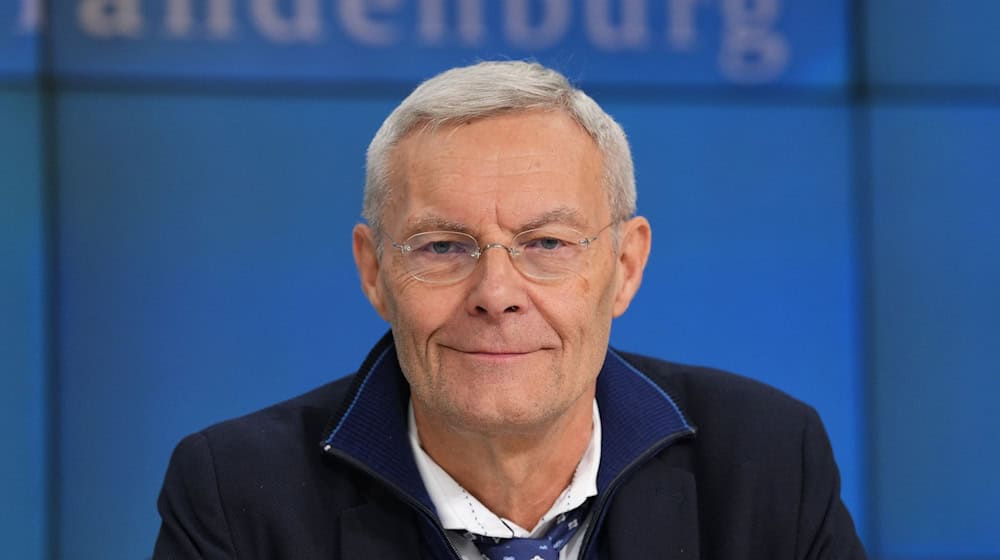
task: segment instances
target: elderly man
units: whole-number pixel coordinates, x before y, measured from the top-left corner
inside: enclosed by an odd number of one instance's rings
[[[369,147],[363,223],[353,230],[353,248],[363,292],[392,329],[373,349],[357,373],[292,400],[189,436],[174,452],[158,504],[163,520],[154,558],[427,559],[865,558],[851,520],[840,498],[838,474],[824,430],[814,411],[777,391],[741,377],[619,352],[608,347],[612,319],[624,313],[639,287],[652,240],[649,222],[635,215],[635,190],[630,152],[622,128],[590,98],[552,70],[522,62],[489,62],[448,71],[422,84],[387,118]]]

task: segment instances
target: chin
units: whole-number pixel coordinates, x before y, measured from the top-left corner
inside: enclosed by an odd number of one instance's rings
[[[545,426],[560,415],[561,411],[537,406],[522,397],[508,400],[489,399],[490,402],[468,402],[454,409],[454,417],[457,421],[459,429],[482,433],[516,432],[530,430]]]

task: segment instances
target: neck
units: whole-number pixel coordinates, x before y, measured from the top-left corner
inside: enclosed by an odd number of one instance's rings
[[[485,434],[446,425],[426,417],[414,402],[414,415],[422,446],[429,456],[465,489],[498,516],[508,519],[529,530],[534,527],[572,480],[580,460],[589,444],[593,429],[593,397],[592,393],[554,421],[544,426]]]

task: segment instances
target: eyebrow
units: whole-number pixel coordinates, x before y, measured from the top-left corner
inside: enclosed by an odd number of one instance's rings
[[[524,231],[539,228],[551,224],[556,223],[568,225],[579,229],[586,227],[587,223],[581,212],[575,209],[567,207],[559,207],[549,211],[536,218],[528,222],[522,224],[519,231]]]
[[[415,233],[430,231],[454,231],[469,234],[471,235],[471,230],[467,225],[439,216],[430,215],[412,220],[407,223],[407,234],[411,235]]]
[[[567,207],[559,207],[548,211],[526,222],[522,223],[515,233],[543,227],[554,223],[567,225],[579,229],[587,227],[587,223],[582,213],[578,210]],[[429,215],[408,221],[406,228],[406,234],[411,235],[415,233],[431,231],[452,231],[464,233],[475,236],[473,230],[466,224],[435,215]]]

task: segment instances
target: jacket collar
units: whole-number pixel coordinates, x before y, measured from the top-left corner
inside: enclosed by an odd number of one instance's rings
[[[407,412],[409,389],[400,369],[390,331],[379,341],[369,354],[354,381],[354,385],[340,409],[331,419],[320,446],[328,453],[336,454],[377,477],[430,512],[435,510],[417,469],[407,438]],[[692,434],[694,430],[674,401],[663,389],[609,348],[597,382],[597,398],[601,413],[602,433],[601,463],[598,474],[598,492],[603,495],[624,471],[647,455],[679,437]]]
[[[659,386],[629,363],[610,347],[598,378],[596,394],[601,415],[602,431],[601,463],[598,475],[598,490],[601,495],[606,492],[618,476],[649,453],[680,437],[692,435],[695,431],[673,399]]]

